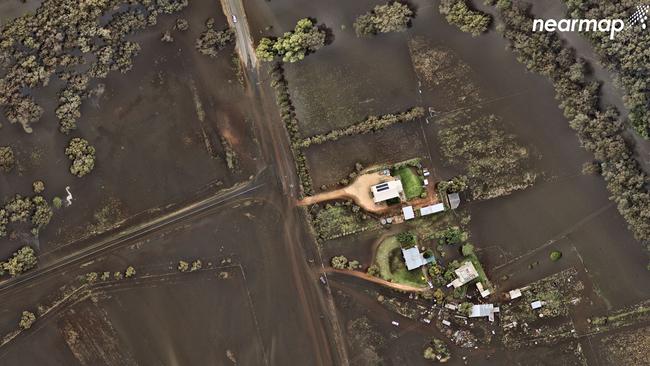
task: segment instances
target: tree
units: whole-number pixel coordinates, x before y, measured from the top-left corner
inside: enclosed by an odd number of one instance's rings
[[[128,266],[125,272],[125,276],[126,278],[130,278],[136,275],[136,271],[133,266]]]
[[[373,264],[369,266],[367,270],[367,274],[374,277],[379,277],[380,273],[379,267],[375,264]]]
[[[460,304],[458,308],[458,312],[465,316],[469,316],[472,310],[473,304],[468,302],[464,302]]]
[[[406,231],[398,234],[397,235],[397,239],[400,244],[404,247],[410,247],[415,245],[416,243],[416,238],[415,234],[410,231]]]
[[[361,266],[358,260],[352,260],[348,262],[348,269],[353,270],[360,268]]]
[[[1,262],[3,270],[7,272],[10,276],[14,277],[27,271],[33,268],[37,265],[37,259],[34,250],[28,246],[24,246],[14,253],[10,259],[5,262]]]
[[[39,231],[49,223],[53,214],[52,210],[47,201],[41,196],[36,196],[32,198],[35,209],[32,215],[31,219],[33,226],[31,231],[33,235],[38,235]]]
[[[65,149],[65,153],[72,162],[70,169],[70,172],[77,177],[81,177],[89,173],[93,170],[95,162],[95,148],[89,144],[87,140],[80,138],[73,138],[69,143],[68,147]]]
[[[11,171],[15,164],[15,159],[13,149],[9,146],[0,146],[0,169],[5,172]]]
[[[406,4],[398,2],[391,3],[375,6],[370,12],[360,15],[355,21],[353,25],[358,37],[364,36],[397,31],[403,31],[407,29],[409,23],[414,15],[413,11]]]
[[[457,226],[452,226],[454,227],[449,227],[442,231],[437,232],[433,235],[438,241],[439,244],[444,245],[444,244],[451,245],[455,245],[463,242],[467,240],[469,236],[469,234],[461,229],[461,228]]]
[[[87,283],[92,284],[96,282],[98,280],[99,276],[97,272],[91,272],[86,274],[85,279]]]
[[[309,18],[305,18],[298,21],[293,31],[286,32],[280,37],[276,39],[266,38],[262,38],[256,49],[256,54],[261,61],[272,61],[276,56],[281,58],[283,62],[296,62],[302,60],[308,54],[316,51],[325,45],[326,35],[325,31],[319,29]]]
[[[336,269],[345,269],[347,268],[348,260],[345,256],[336,256],[332,258],[331,263],[332,267]]]
[[[195,260],[192,264],[190,271],[192,272],[200,270],[202,268],[202,264],[201,260]]]
[[[60,197],[56,196],[55,196],[52,201],[53,206],[57,209],[60,209],[62,206],[62,199]]]
[[[114,272],[114,278],[115,280],[119,280],[123,279],[123,275],[122,272],[117,271],[119,272]]]
[[[562,256],[562,252],[555,250],[550,253],[550,256],[549,256],[552,261],[558,261]]]
[[[178,264],[178,267],[177,267],[180,272],[187,272],[189,269],[189,263],[185,261],[181,260]]]
[[[23,311],[22,314],[19,324],[20,328],[24,330],[26,330],[30,328],[36,320],[36,317],[34,313],[27,311]]]
[[[38,193],[42,193],[45,189],[45,186],[43,181],[39,180],[33,182],[33,191],[38,194]]]
[[[465,0],[442,0],[439,7],[439,10],[441,14],[445,15],[445,19],[451,24],[458,26],[462,31],[470,33],[474,36],[477,36],[487,31],[492,19],[490,15],[471,9],[470,8]]]
[[[206,22],[206,29],[199,37],[196,41],[195,48],[202,54],[212,57],[216,57],[219,51],[224,48],[235,39],[235,33],[233,29],[229,28],[219,31],[214,28],[214,18],[209,18]]]
[[[469,256],[473,254],[474,254],[474,247],[472,244],[468,243],[463,245],[461,251],[463,256]]]

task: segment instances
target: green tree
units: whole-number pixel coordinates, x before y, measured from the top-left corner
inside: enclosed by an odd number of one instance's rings
[[[463,245],[461,250],[463,256],[469,256],[473,254],[474,254],[474,247],[472,244],[468,243]]]
[[[445,15],[445,19],[451,24],[458,26],[462,31],[470,33],[474,36],[477,36],[487,31],[492,19],[490,15],[471,9],[465,0],[442,0],[439,7],[439,10],[441,14]]]
[[[320,29],[307,17],[298,21],[293,31],[285,33],[276,39],[266,38],[262,38],[256,49],[256,54],[261,61],[272,61],[276,56],[281,58],[283,62],[296,62],[302,60],[308,54],[316,51],[325,45],[326,33]]]
[[[136,271],[133,266],[128,266],[125,272],[125,276],[126,278],[130,278],[136,275]]]
[[[468,302],[464,302],[460,304],[458,308],[458,312],[465,316],[469,316],[472,310],[473,304]]]
[[[24,246],[14,253],[10,259],[5,262],[2,262],[2,266],[3,270],[13,277],[25,272],[33,268],[37,265],[37,258],[33,249],[28,246]]]
[[[549,256],[552,261],[558,261],[562,256],[562,252],[555,250],[550,253],[550,256]]]
[[[345,269],[347,268],[348,260],[345,256],[336,256],[332,258],[331,262],[331,266],[336,269]]]
[[[19,324],[20,328],[24,330],[26,330],[30,328],[36,320],[36,317],[34,313],[27,311],[23,311],[22,314]]]
[[[364,36],[373,35],[379,33],[385,33],[399,31],[403,31],[407,29],[409,23],[414,15],[413,11],[406,4],[398,2],[384,4],[375,6],[370,12],[360,15],[355,21],[353,25],[355,29],[357,36]]]
[[[404,231],[406,232],[401,232],[397,234],[397,239],[400,244],[404,247],[410,247],[415,245],[416,243],[416,237],[414,233],[410,231]]]
[[[71,173],[76,176],[81,177],[89,173],[93,170],[95,162],[95,148],[89,144],[87,140],[80,138],[73,138],[69,143],[68,147],[65,150],[65,154],[72,162],[70,169]]]

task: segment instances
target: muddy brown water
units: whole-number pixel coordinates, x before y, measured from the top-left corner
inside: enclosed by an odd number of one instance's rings
[[[112,201],[118,203],[118,210],[110,211],[106,220],[111,223],[153,208],[188,199],[196,192],[210,185],[226,187],[246,178],[254,171],[256,150],[251,132],[244,90],[237,80],[231,61],[232,46],[225,49],[215,59],[199,54],[194,48],[195,40],[203,30],[207,17],[217,18],[217,27],[225,27],[226,22],[218,5],[210,2],[194,2],[178,14],[160,17],[158,24],[130,38],[142,44],[142,51],[135,59],[133,69],[128,74],[112,73],[103,81],[106,91],[100,96],[84,101],[77,130],[66,136],[58,132],[58,123],[53,112],[56,107],[57,82],[35,93],[37,99],[43,102],[46,112],[42,119],[34,125],[34,134],[25,134],[20,126],[6,123],[0,131],[0,145],[11,144],[16,150],[19,169],[0,176],[0,192],[4,200],[15,193],[31,195],[31,183],[38,179],[45,181],[45,196],[49,201],[55,196],[66,198],[65,186],[70,186],[73,197],[73,206],[55,211],[52,221],[41,233],[38,239],[29,239],[37,248],[47,251],[86,235],[88,226],[99,221],[93,216]],[[68,171],[70,163],[62,152],[72,136],[85,137],[97,150],[96,166],[92,173],[82,178],[73,177]],[[233,175],[226,166],[219,138],[220,134],[229,137],[240,160],[240,170]],[[168,44],[160,42],[162,31],[172,28],[176,19],[182,17],[190,22],[190,29],[186,32],[173,31],[174,43]],[[4,240],[0,255],[4,258],[24,242]],[[199,119],[195,99],[200,100],[204,114],[203,121]],[[208,153],[204,137],[208,138],[213,154]]]
[[[437,3],[413,1],[418,13],[411,29],[403,35],[404,42],[410,37],[423,37],[434,46],[449,49],[472,69],[471,81],[479,88],[486,103],[473,107],[485,113],[493,113],[503,120],[505,128],[516,135],[519,141],[531,149],[537,158],[532,166],[541,176],[536,186],[507,197],[468,204],[472,218],[472,241],[487,253],[487,248],[500,254],[487,256],[488,275],[502,273],[491,268],[503,265],[502,272],[517,271],[515,279],[505,285],[524,284],[569,266],[587,269],[589,277],[599,289],[599,294],[590,294],[594,302],[592,311],[596,312],[636,303],[645,298],[650,291],[646,272],[647,257],[640,242],[635,240],[611,202],[603,181],[598,177],[580,175],[581,165],[593,157],[584,150],[559,109],[551,83],[544,78],[526,71],[511,52],[506,50],[506,42],[493,30],[481,37],[472,37],[447,24],[436,11]],[[368,57],[359,62],[358,43],[350,28],[354,16],[363,12],[376,3],[331,1],[321,2],[279,0],[268,3],[257,1],[246,3],[257,34],[266,33],[264,27],[271,24],[276,33],[292,27],[296,20],[305,16],[313,17],[333,29],[334,43],[306,59],[303,65],[289,66],[289,85],[294,78],[309,79],[308,75],[291,75],[311,64],[330,65],[314,67],[316,71],[361,65],[364,61],[368,67],[357,72],[362,85],[377,61]],[[335,143],[310,148],[307,153],[316,183],[339,180],[330,178],[328,173],[339,174],[348,171],[341,166],[351,167],[352,160],[371,161],[386,151],[387,143],[369,146],[381,134],[387,142],[392,135],[398,142],[406,137],[398,128],[391,128],[377,135],[339,140]],[[394,36],[382,36],[387,40],[386,44],[368,41],[381,50],[369,54],[385,53],[389,74],[411,75],[408,53],[393,44]],[[545,347],[538,350],[522,351],[521,355],[511,358],[498,351],[496,359],[520,361],[540,350],[547,355],[537,360],[552,360],[552,348]],[[434,126],[423,125],[428,142],[428,154],[435,160],[439,153],[435,145],[436,133]],[[546,259],[553,248],[569,253],[557,266]],[[411,78],[400,78],[399,85],[391,88],[417,90],[417,82]],[[604,90],[606,102],[617,104],[618,93],[607,84]],[[436,106],[435,93],[423,92],[422,104]],[[349,81],[336,90],[343,93],[355,92]],[[541,262],[535,271],[527,271],[527,259]],[[605,70],[597,69],[595,76],[610,80]],[[349,95],[350,105],[359,104],[357,95]],[[454,173],[453,167],[444,167],[440,175]],[[418,96],[404,95],[413,104],[418,104]],[[516,267],[506,263],[524,255]],[[411,135],[406,139],[419,150],[423,143],[412,142]],[[500,364],[492,361],[473,360],[479,364]],[[360,246],[370,240],[360,237]],[[303,106],[297,106],[299,117]],[[369,106],[365,113],[373,113]]]

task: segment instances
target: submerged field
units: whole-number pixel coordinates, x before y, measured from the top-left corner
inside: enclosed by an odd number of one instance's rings
[[[278,1],[262,5],[262,0],[246,4],[260,33],[268,34],[263,28],[271,23],[274,32],[286,29],[299,17],[312,16],[332,30],[333,42],[298,64],[289,66],[286,73],[302,135],[307,136],[361,121],[365,116],[391,112],[399,106],[417,105],[433,109],[425,120],[391,127],[371,135],[344,137],[337,141],[309,147],[306,154],[314,186],[335,186],[352,171],[356,162],[366,165],[422,156],[437,180],[468,172],[474,175],[475,202],[465,195],[462,204],[471,216],[471,237],[489,279],[500,289],[508,290],[571,267],[577,268],[588,287],[590,306],[580,311],[595,313],[636,303],[645,298],[650,290],[633,279],[645,276],[647,259],[642,246],[625,227],[625,223],[610,201],[601,177],[581,174],[582,165],[594,158],[583,149],[558,107],[551,84],[544,78],[526,71],[493,28],[484,35],[473,37],[448,24],[438,13],[436,4],[415,0],[416,17],[406,32],[358,39],[351,28],[352,19],[380,2],[362,2],[330,4]],[[363,329],[382,328],[398,315],[378,312],[370,290],[357,279],[336,277],[337,307],[341,317],[354,329],[360,312],[369,318],[377,311],[376,323]],[[581,341],[570,340],[553,346],[539,346],[507,355],[498,350],[490,353],[491,362],[482,355],[470,356],[471,363],[479,364],[510,363],[530,359],[539,365],[561,359],[565,364],[582,364],[583,356],[574,351],[582,348],[590,361],[594,357]],[[342,254],[367,264],[385,230],[374,230],[321,243],[326,260]],[[495,164],[489,159],[504,153],[499,150],[454,156],[459,150],[457,145],[441,140],[456,134],[458,144],[465,143],[463,135],[480,143],[497,136],[495,146],[507,146],[512,155]],[[421,357],[408,357],[396,345],[379,342],[372,348],[375,352],[358,359],[372,359],[376,356],[394,362],[425,363]],[[418,339],[436,332],[419,323],[405,333]],[[389,86],[376,88],[377,69],[383,63],[389,72],[380,79],[392,81]],[[477,135],[464,135],[462,129],[444,129],[454,125],[480,132],[474,123],[492,126]],[[548,260],[551,250],[561,250],[565,256],[557,263]],[[351,351],[359,350],[359,341],[351,340]],[[396,97],[388,95],[395,90],[409,90]],[[378,99],[383,101],[384,111],[374,104]],[[464,355],[466,350],[454,349],[455,355]],[[389,327],[382,334],[398,331]],[[397,231],[403,226],[397,225],[388,230]],[[363,306],[352,306],[353,302],[363,302]],[[461,363],[455,356],[451,364]]]
[[[222,51],[216,59],[198,53],[194,45],[208,17],[217,18],[217,27],[224,27],[226,23],[220,7],[212,3],[198,2],[173,15],[161,16],[156,26],[135,35],[132,40],[141,44],[142,50],[134,60],[133,69],[126,74],[112,73],[104,80],[91,82],[91,87],[101,91],[83,102],[77,130],[68,136],[60,133],[54,112],[59,83],[56,79],[47,87],[34,92],[46,111],[40,121],[33,124],[33,133],[27,135],[18,124],[10,124],[1,116],[0,146],[13,146],[17,161],[14,170],[0,175],[0,185],[5,203],[13,194],[30,195],[33,180],[45,181],[44,197],[50,202],[54,196],[66,198],[68,186],[73,198],[72,206],[54,210],[53,219],[37,239],[25,238],[41,250],[50,251],[81,238],[104,231],[120,221],[148,210],[191,199],[205,191],[215,191],[246,179],[255,169],[255,151],[246,99],[232,63],[232,45]],[[72,136],[83,136],[96,150],[95,170],[83,178],[74,177],[68,171],[70,163],[62,152]],[[179,18],[188,20],[189,28],[186,32],[174,31],[174,43],[162,43],[159,38],[164,31],[172,28]],[[228,168],[222,137],[229,142],[238,159],[238,166],[233,170]],[[9,241],[0,252],[2,259],[25,242]]]

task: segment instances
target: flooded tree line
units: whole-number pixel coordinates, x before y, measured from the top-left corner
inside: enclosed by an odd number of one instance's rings
[[[573,50],[565,46],[555,33],[537,32],[530,32],[531,18],[526,7],[514,4],[509,1],[501,1],[497,4],[503,23],[497,28],[510,43],[519,60],[530,70],[550,78],[553,82],[560,105],[572,128],[576,130],[584,148],[593,153],[598,162],[612,199],[617,203],[618,210],[625,219],[638,240],[646,241],[650,240],[650,194],[647,187],[649,181],[647,176],[635,159],[633,147],[623,136],[625,129],[615,108],[610,106],[603,110],[599,106],[599,82],[587,80],[585,62],[576,58]]]

